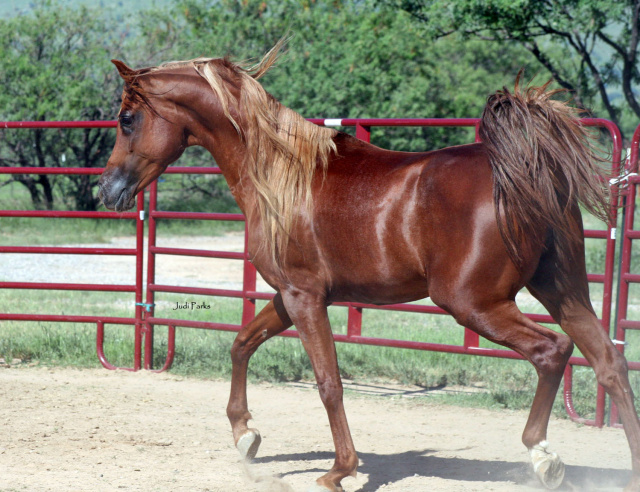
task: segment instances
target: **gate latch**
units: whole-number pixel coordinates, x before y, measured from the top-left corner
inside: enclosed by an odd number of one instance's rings
[[[136,306],[142,306],[148,314],[149,313],[150,313],[152,308],[155,306],[155,303],[135,303]]]

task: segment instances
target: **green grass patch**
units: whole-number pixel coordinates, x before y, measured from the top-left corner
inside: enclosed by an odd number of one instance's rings
[[[464,406],[517,409],[529,409],[537,383],[536,372],[528,362],[433,352],[339,343],[337,349],[342,377],[365,382],[391,381],[428,388],[455,385],[472,385],[484,388],[484,392],[432,395],[433,400]],[[1,322],[0,327],[0,356],[7,360],[20,359],[25,363],[81,367],[99,367],[95,349],[96,325],[30,322]],[[230,350],[236,333],[184,328],[177,328],[176,351],[172,372],[180,375],[203,378],[229,378],[231,373]],[[102,314],[110,316],[132,316],[132,300],[119,294],[69,292],[50,300],[51,295],[40,291],[12,291],[5,291],[0,300],[17,308],[14,312],[46,312],[52,314]],[[365,310],[363,322],[363,336],[459,344],[463,337],[463,330],[449,316],[429,316],[407,313]],[[304,349],[298,339],[278,337],[265,343],[252,358],[249,370],[249,380],[279,382],[313,379],[313,373]],[[241,300],[192,296],[195,301],[204,301],[211,309],[173,311],[176,303],[185,301],[185,295],[157,294],[156,316],[226,323],[240,323],[242,312]],[[118,366],[131,367],[133,363],[134,331],[132,326],[106,325],[105,352],[110,362]],[[574,372],[574,405],[582,416],[592,418],[595,413],[595,378],[591,369],[575,367]],[[154,367],[161,367],[164,363],[168,344],[166,327],[157,326],[154,335]],[[330,307],[330,316],[335,333],[346,333],[347,309],[340,307]],[[560,392],[554,406],[554,415],[561,417],[566,416]],[[633,373],[632,382],[636,394],[640,394],[640,379]]]

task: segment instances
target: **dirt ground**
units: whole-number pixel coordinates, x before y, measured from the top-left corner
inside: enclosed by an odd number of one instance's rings
[[[130,373],[122,371],[31,368],[0,368],[0,491],[206,491],[303,491],[332,464],[333,450],[326,414],[312,384],[282,385],[254,384],[249,387],[250,408],[263,437],[262,447],[252,465],[244,465],[235,451],[225,413],[229,382],[184,379],[170,374]],[[541,490],[526,464],[528,456],[519,438],[527,416],[521,412],[478,410],[432,404],[427,393],[417,388],[371,385],[354,387],[346,391],[346,407],[361,462],[358,477],[342,480],[346,492],[385,491],[496,491]],[[561,455],[567,465],[565,483],[560,490],[618,490],[629,477],[629,452],[621,429],[596,429],[577,425],[567,420],[552,420],[550,430],[551,447]]]

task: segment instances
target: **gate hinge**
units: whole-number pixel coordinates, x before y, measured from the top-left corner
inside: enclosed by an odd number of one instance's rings
[[[142,306],[145,310],[148,314],[155,305],[155,303],[135,303],[136,306]]]
[[[142,209],[139,213],[139,219],[142,221],[146,220],[145,219],[145,211],[143,210]]]

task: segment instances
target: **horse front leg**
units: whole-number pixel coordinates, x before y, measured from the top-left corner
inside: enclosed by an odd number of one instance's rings
[[[227,414],[231,424],[235,444],[242,457],[248,459],[254,459],[261,441],[259,430],[248,427],[248,422],[252,417],[248,409],[247,394],[247,372],[249,359],[263,342],[289,328],[292,324],[283,305],[280,294],[276,294],[273,300],[269,302],[253,320],[240,330],[236,337],[231,350],[232,368],[231,388],[229,402],[227,408]]]
[[[338,366],[335,346],[324,298],[293,290],[283,293],[283,298],[286,308],[298,331],[303,345],[310,359],[315,375],[320,396],[328,415],[336,453],[334,464],[330,471],[318,479],[309,492],[318,492],[325,491],[337,492],[342,490],[340,483],[343,478],[356,475],[358,460],[349,429],[343,403],[343,389]]]

